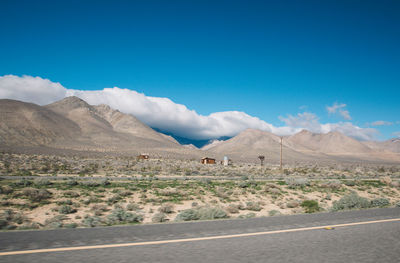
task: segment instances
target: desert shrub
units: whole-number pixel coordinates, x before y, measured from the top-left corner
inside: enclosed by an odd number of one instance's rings
[[[120,196],[125,197],[132,195],[132,192],[127,190],[125,191],[121,191],[119,194]]]
[[[64,227],[67,228],[77,228],[78,226],[78,224],[76,223],[68,223],[70,224],[65,224]]]
[[[44,223],[45,227],[50,228],[59,228],[63,227],[63,221],[67,219],[68,218],[64,215],[58,215],[51,218],[47,219],[46,219]]]
[[[237,204],[237,208],[240,210],[246,210],[247,208],[245,204],[242,203],[238,203],[240,204]]]
[[[70,186],[74,186],[78,185],[78,181],[74,179],[71,179],[66,181],[66,185]]]
[[[197,209],[187,209],[182,211],[176,216],[175,220],[178,221],[188,221],[199,220],[200,218],[200,216]]]
[[[82,201],[83,204],[87,205],[91,203],[98,203],[102,202],[102,200],[96,197],[91,196],[90,198],[89,196],[89,198]]]
[[[270,211],[269,212],[269,216],[272,216],[281,215],[281,212],[277,210],[272,210]]]
[[[5,219],[1,219],[0,217],[0,229],[1,229],[5,228],[8,224],[8,221]]]
[[[81,195],[77,192],[73,191],[65,191],[63,194],[65,197],[76,198],[80,196]]]
[[[238,184],[239,187],[242,188],[246,188],[250,186],[250,182],[246,181],[240,181]]]
[[[100,204],[96,204],[91,207],[91,211],[93,211],[94,215],[99,216],[103,214],[104,212],[108,211],[108,207],[105,205]]]
[[[352,180],[348,180],[344,181],[344,184],[347,186],[355,186],[356,184],[356,182]]]
[[[226,212],[222,209],[217,207],[202,207],[198,209],[198,211],[200,215],[200,220],[206,220],[217,219],[228,218],[228,216]]]
[[[106,186],[111,184],[110,180],[107,178],[103,178],[99,180],[100,185],[102,186]]]
[[[38,186],[48,186],[52,184],[53,183],[49,180],[45,178],[38,178],[40,179],[36,179],[34,182],[35,185]]]
[[[239,206],[235,204],[230,204],[225,208],[227,212],[232,214],[239,213]]]
[[[26,187],[32,185],[32,181],[30,180],[24,179],[22,179],[17,181],[13,184],[17,186]]]
[[[330,180],[328,181],[323,182],[319,185],[324,188],[336,189],[340,189],[342,184],[340,180]]]
[[[262,207],[260,203],[258,202],[247,202],[246,205],[246,209],[252,211],[258,211],[262,210]]]
[[[256,214],[252,212],[249,213],[240,215],[237,217],[243,219],[248,218],[252,218],[256,217]]]
[[[123,199],[120,194],[115,194],[115,195],[107,199],[107,203],[110,204],[114,204],[118,202]]]
[[[279,190],[280,193],[280,188],[276,185],[273,183],[267,183],[266,185],[265,183],[264,190],[264,191],[269,192],[270,192],[271,189],[275,189]]]
[[[312,200],[306,200],[301,203],[301,207],[303,207],[304,208],[306,213],[312,213],[320,211],[320,207],[319,206],[318,201]]]
[[[13,221],[14,212],[11,210],[8,209],[4,211],[2,215],[0,215],[0,229],[8,230],[12,230],[16,228],[17,228],[17,226],[13,224],[14,219]]]
[[[58,228],[62,228],[64,224],[62,223],[64,222],[52,222],[46,225],[47,228],[53,228],[51,229]]]
[[[152,218],[152,222],[155,223],[159,223],[168,221],[168,220],[165,213],[156,213]]]
[[[139,205],[138,204],[130,203],[128,205],[127,203],[126,209],[129,211],[137,211],[141,209]]]
[[[286,204],[287,208],[295,208],[299,206],[301,204],[297,201],[294,200],[290,201]]]
[[[82,221],[83,225],[91,227],[95,227],[101,225],[102,223],[102,221],[100,217],[96,216],[89,216],[85,218]]]
[[[218,219],[227,218],[228,216],[226,212],[223,209],[215,207],[199,207],[201,208],[193,209],[188,209],[184,210],[178,214],[175,220],[178,221],[184,221],[201,220],[205,220]]]
[[[0,224],[0,229],[3,228],[9,229],[8,228],[9,225],[10,227],[11,223],[21,224],[24,222],[28,221],[28,217],[27,219],[22,213],[17,213],[10,209],[6,209],[0,217],[0,219],[2,222]]]
[[[10,209],[7,209],[3,212],[2,217],[3,218],[8,221],[11,221],[14,214],[14,211]]]
[[[396,207],[400,207],[400,201],[396,203]]]
[[[19,230],[24,230],[35,229],[39,229],[40,227],[41,226],[37,223],[33,222],[28,222],[30,223],[26,223],[18,227]]]
[[[343,196],[342,198],[337,201],[334,202],[332,208],[333,211],[345,210],[354,209],[369,208],[371,205],[370,201],[366,198],[358,196],[358,194],[356,193],[351,193],[351,194]]]
[[[13,188],[7,185],[3,186],[0,186],[0,194],[11,194],[13,192]]]
[[[158,211],[161,213],[171,213],[175,212],[172,210],[174,209],[173,205],[169,204],[165,204],[163,205],[160,207],[159,207]]]
[[[62,214],[68,214],[75,213],[77,210],[73,208],[69,205],[62,205],[62,206],[58,208],[58,212]]]
[[[220,187],[219,186],[216,190],[216,195],[221,198],[224,199],[228,198],[230,193],[230,192],[225,190],[224,188]]]
[[[52,194],[52,193],[45,189],[37,189],[30,188],[22,190],[24,191],[21,193],[32,201],[36,202],[40,202],[47,199],[51,198]]]
[[[382,176],[379,180],[380,182],[384,184],[389,185],[392,183],[392,178],[391,180],[390,176]]]
[[[58,204],[56,205],[72,205],[73,203],[71,200],[67,199],[68,200],[63,200],[55,202]]]
[[[128,212],[122,209],[118,208],[113,210],[110,215],[107,216],[107,223],[111,225],[111,224],[128,223],[138,223],[142,221],[143,221],[143,216],[139,214]]]
[[[266,191],[269,193],[274,195],[281,194],[281,190],[277,188],[270,188]]]
[[[390,205],[390,201],[386,198],[378,198],[371,200],[371,207],[383,207],[388,206]]]
[[[291,190],[296,188],[308,186],[310,185],[310,181],[306,178],[295,178],[291,177],[286,179],[285,182]]]
[[[18,171],[15,175],[20,176],[33,176],[32,172],[28,170],[24,170],[26,169]]]

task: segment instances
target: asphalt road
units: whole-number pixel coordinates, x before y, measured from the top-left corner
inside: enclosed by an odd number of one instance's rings
[[[181,223],[111,227],[84,229],[65,229],[42,231],[0,232],[0,262],[150,262],[396,262],[400,262],[400,208],[388,208],[345,212],[273,217],[237,220],[228,220]],[[330,225],[343,225],[328,229],[321,227]],[[39,249],[53,249],[53,251],[39,251]],[[17,253],[13,255],[4,255],[10,252]],[[24,254],[28,251],[35,253]]]

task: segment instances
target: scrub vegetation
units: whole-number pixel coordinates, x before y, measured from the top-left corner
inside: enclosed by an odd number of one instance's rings
[[[347,166],[334,165],[324,166],[307,165],[301,166],[286,166],[282,173],[276,166],[266,164],[262,167],[258,165],[241,163],[228,166],[216,165],[202,165],[195,161],[171,160],[152,160],[140,161],[123,158],[98,159],[63,157],[0,154],[0,170],[1,174],[0,187],[0,229],[6,230],[21,229],[44,229],[105,226],[127,224],[160,223],[185,221],[286,215],[303,213],[332,212],[344,210],[399,206],[400,202],[400,168],[393,166],[370,167],[361,165]]]

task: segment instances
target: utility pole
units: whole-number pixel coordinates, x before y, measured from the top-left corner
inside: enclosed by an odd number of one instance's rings
[[[282,142],[283,138],[281,135],[280,140],[281,138],[280,143],[280,169],[282,172]]]
[[[261,162],[261,166],[263,166],[263,162],[265,158],[265,156],[260,156],[262,155],[258,156],[258,158],[259,158]]]

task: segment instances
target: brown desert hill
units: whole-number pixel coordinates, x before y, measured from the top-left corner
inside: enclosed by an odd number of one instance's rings
[[[137,137],[149,139],[158,141],[163,142],[167,144],[174,145],[179,145],[179,143],[174,139],[170,136],[163,134],[157,132],[137,119],[137,118],[132,115],[121,113],[120,111],[112,109],[109,105],[102,104],[101,105],[93,106],[97,114],[107,121],[112,127],[114,131],[124,133],[131,134]],[[174,144],[169,144],[172,142]]]
[[[107,105],[100,105],[94,106],[90,105],[78,97],[68,97],[64,99],[46,106],[45,107],[58,113],[78,124],[81,129],[82,137],[86,138],[99,149],[124,152],[129,151],[143,151],[151,153],[164,152],[175,152],[188,153],[186,149],[172,139],[155,131],[131,115],[122,113],[113,109]]]
[[[317,134],[304,130],[296,134],[288,137],[283,137],[283,159],[285,163],[302,162],[313,162],[346,161],[377,162],[400,163],[400,155],[392,152],[382,153],[375,151],[361,142],[347,136],[339,132],[331,132],[324,134]],[[271,133],[259,130],[247,129],[235,137],[209,148],[206,152],[219,156],[227,155],[234,160],[257,161],[258,155],[264,155],[267,161],[277,162],[280,157],[280,137]]]
[[[26,146],[37,146],[55,144],[53,143],[60,142],[69,141],[80,135],[80,127],[72,121],[50,110],[35,104],[6,99],[2,99],[0,102],[0,145],[15,146],[13,145]]]
[[[77,97],[69,97],[45,106],[44,107],[53,111],[69,119],[79,125],[80,128],[83,135],[104,134],[112,135],[110,134],[113,133],[113,129],[112,125],[99,115],[94,107],[90,105],[81,99]]]
[[[396,153],[400,153],[400,138],[393,138],[388,140],[380,142],[381,141],[372,141],[364,142],[367,146],[375,150],[382,151],[387,151]]]
[[[298,133],[288,137],[287,142],[289,144],[295,149],[304,152],[312,151],[327,154],[341,155],[342,154],[367,154],[372,152],[372,149],[367,146],[361,142],[347,136],[339,132],[331,132],[324,134],[320,134],[309,132],[311,131],[303,130]]]
[[[233,160],[242,160],[251,161],[257,160],[259,155],[264,155],[267,161],[270,160],[277,162],[280,158],[280,137],[271,133],[259,130],[251,129],[247,129],[236,136],[226,141],[217,144],[207,150],[207,152],[220,156],[226,155]],[[311,156],[303,154],[292,149],[285,145],[283,145],[283,149],[285,160],[289,161],[302,160],[312,160]]]
[[[57,102],[44,106],[12,100],[0,100],[0,145],[7,146],[7,149],[15,149],[23,147],[41,147],[41,153],[44,147],[51,149],[97,152],[105,152],[135,154],[143,152],[161,156],[178,157],[180,158],[184,156],[193,157],[201,156],[201,152],[185,148],[169,137],[155,131],[138,120],[132,115],[124,114],[105,105],[93,106],[76,97],[69,97]],[[32,148],[24,150],[32,152]]]

